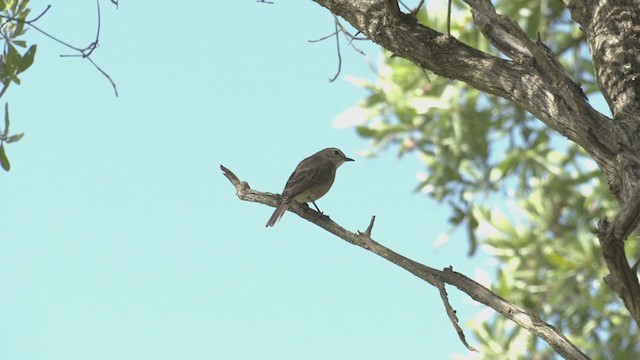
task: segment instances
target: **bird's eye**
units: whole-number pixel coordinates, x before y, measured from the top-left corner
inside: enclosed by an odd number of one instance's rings
[[[339,151],[337,150],[335,150],[334,153],[335,155],[339,155]]]

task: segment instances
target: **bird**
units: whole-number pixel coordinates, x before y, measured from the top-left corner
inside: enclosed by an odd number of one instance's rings
[[[345,162],[355,160],[347,157],[341,150],[331,147],[319,151],[301,161],[290,176],[283,190],[281,198],[275,210],[266,225],[266,227],[272,227],[284,214],[292,200],[294,200],[299,203],[305,203],[312,202],[318,212],[322,214],[315,202],[329,191],[334,181],[337,168]]]

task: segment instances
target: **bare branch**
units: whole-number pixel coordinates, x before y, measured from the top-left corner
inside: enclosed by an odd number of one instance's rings
[[[518,306],[511,303],[475,281],[448,268],[441,271],[417,262],[397,253],[373,240],[367,233],[354,233],[345,229],[333,221],[327,216],[321,215],[304,205],[293,202],[289,208],[290,211],[348,242],[363,248],[403,268],[436,288],[439,281],[455,286],[475,300],[492,308],[502,315],[510,319],[520,326],[548,343],[554,350],[567,359],[583,359],[590,359],[554,327],[541,320],[538,315],[530,313]],[[219,165],[224,175],[233,185],[239,199],[277,207],[279,195],[270,193],[264,193],[251,189],[247,182],[242,181],[230,170],[222,165]],[[372,228],[373,219],[368,227]]]
[[[452,0],[448,0],[447,15],[447,35],[450,36],[451,36],[451,30],[450,32],[451,26],[451,20],[452,4]]]
[[[338,19],[334,16],[335,33],[336,43],[336,48],[338,59],[338,68],[335,75],[328,81],[330,82],[334,82],[337,78],[341,72],[342,60],[341,52],[340,47],[340,43],[338,33],[339,32],[338,25]]]
[[[375,216],[376,215],[372,216],[370,223],[364,233],[358,231],[359,236],[360,235],[363,235],[369,237],[371,236],[372,230],[375,220]]]
[[[334,31],[334,32],[330,34],[314,40],[306,40],[310,43],[314,43],[323,41],[329,38],[337,35],[338,31]]]
[[[467,343],[464,333],[462,329],[458,323],[459,321],[457,317],[456,312],[452,307],[449,302],[447,293],[445,287],[444,283],[438,278],[436,280],[436,286],[438,289],[442,300],[446,310],[447,314],[451,321],[462,343],[466,346],[468,350],[477,352],[479,351]]]

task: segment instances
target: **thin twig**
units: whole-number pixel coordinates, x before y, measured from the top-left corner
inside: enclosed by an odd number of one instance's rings
[[[425,1],[426,0],[420,0],[419,4],[413,9],[409,13],[415,17],[417,17],[417,15],[420,9],[423,5]]]
[[[375,220],[375,216],[376,215],[372,216],[370,223],[365,232],[366,235],[370,237],[371,235],[372,229],[374,225]]]
[[[335,23],[334,21],[335,27],[336,48],[338,59],[338,68],[334,77],[329,80],[329,82],[334,82],[337,78],[341,72],[342,60],[340,47],[340,43],[338,33],[338,21],[336,17],[335,19]]]
[[[32,23],[38,21],[41,17],[45,15],[45,14],[51,7],[51,5],[47,5],[47,6],[43,12],[39,14],[36,18],[29,20],[29,23]]]
[[[478,352],[473,346],[469,345],[462,329],[459,325],[459,320],[456,314],[456,312],[451,305],[449,301],[447,292],[444,284],[440,278],[436,278],[436,284],[435,284],[439,291],[442,300],[446,310],[446,312],[460,339],[467,349],[471,351]]]
[[[336,16],[336,18],[335,19],[340,31],[341,32],[342,32],[345,37],[348,41],[348,44],[357,52],[364,56],[366,56],[366,54],[360,49],[353,44],[354,39],[355,40],[369,40],[365,38],[357,38],[348,31],[339,21]]]
[[[100,67],[89,57],[85,58],[101,73],[106,77],[111,84],[114,90],[116,98],[117,96],[118,98],[118,93],[117,89],[116,84],[108,74]]]
[[[452,4],[452,0],[448,0],[447,19],[447,34],[450,38],[451,34],[451,18]]]
[[[312,40],[308,40],[309,43],[314,43],[323,41],[329,38],[337,35],[337,31],[334,32],[328,35],[322,37],[318,39]]]

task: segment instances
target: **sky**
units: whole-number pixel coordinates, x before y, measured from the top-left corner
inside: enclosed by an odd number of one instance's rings
[[[438,269],[449,266],[472,277],[479,271],[492,273],[493,265],[486,254],[468,258],[465,234],[454,234],[446,245],[434,250],[435,240],[448,229],[448,209],[413,191],[423,165],[412,155],[397,159],[392,150],[373,159],[361,156],[369,144],[351,128],[335,128],[334,119],[367,95],[347,81],[348,76],[375,78],[367,62],[378,62],[379,50],[372,44],[362,44],[366,58],[343,46],[342,72],[334,83],[328,81],[338,69],[334,41],[308,42],[334,32],[331,13],[312,2],[277,1],[273,6],[249,1],[193,3],[122,1],[118,10],[103,0],[100,45],[92,57],[117,83],[118,98],[109,84],[86,60],[58,57],[71,51],[33,31],[25,39],[39,45],[35,64],[21,76],[22,85],[11,87],[3,100],[9,103],[13,132],[26,132],[23,140],[6,148],[13,169],[1,173],[0,240],[0,355],[1,359],[312,359],[447,359],[467,352],[450,323],[436,289],[373,254],[349,244],[288,212],[274,228],[264,228],[273,208],[236,199],[235,190],[218,169],[222,163],[258,191],[279,192],[299,161],[325,147],[338,147],[357,161],[341,166],[332,190],[316,204],[334,220],[352,231],[365,229],[372,214],[377,216],[373,239],[408,257]],[[95,2],[69,0],[55,3],[37,25],[54,35],[80,48],[94,40],[96,24]],[[447,289],[468,336],[472,336],[465,324],[482,309],[454,288]],[[49,2],[31,0],[34,15],[43,10]]]

